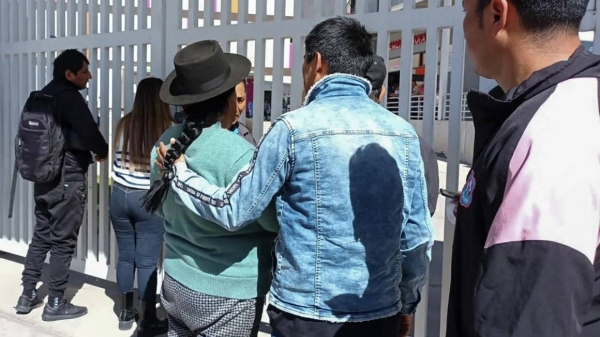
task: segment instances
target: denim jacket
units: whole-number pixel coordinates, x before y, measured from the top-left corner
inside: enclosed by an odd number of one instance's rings
[[[427,204],[427,190],[417,134],[410,124],[369,99],[370,85],[368,81],[352,75],[334,74],[324,78],[308,92],[304,107],[279,117],[260,142],[252,160],[226,189],[213,186],[182,163],[176,164],[176,176],[172,184],[178,201],[199,215],[232,231],[238,230],[260,216],[272,199],[276,198],[277,215],[281,228],[276,244],[270,303],[281,310],[301,317],[330,322],[360,322],[388,317],[400,312],[412,314],[420,300],[420,291],[424,284],[433,242],[433,230]]]

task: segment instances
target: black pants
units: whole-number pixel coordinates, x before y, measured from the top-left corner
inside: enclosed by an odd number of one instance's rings
[[[310,336],[329,337],[396,337],[399,335],[401,322],[399,314],[381,319],[363,322],[351,323],[332,323],[303,318],[282,311],[269,304],[267,311],[269,316],[273,337],[306,337]]]
[[[50,183],[41,184],[37,183],[34,186],[36,224],[33,237],[25,261],[25,266],[22,277],[23,285],[25,289],[33,289],[41,279],[42,269],[47,253],[50,252],[50,266],[48,288],[50,297],[61,297],[66,289],[69,275],[71,261],[77,245],[78,234],[82,223],[85,207],[87,192],[85,173],[75,175]]]

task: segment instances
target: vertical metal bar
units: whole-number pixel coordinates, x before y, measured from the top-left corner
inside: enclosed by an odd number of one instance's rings
[[[377,34],[377,54],[383,58],[386,63],[386,68],[389,73],[389,46],[390,34],[385,28],[384,30],[379,30]],[[389,95],[385,94],[382,99],[380,103],[383,107],[387,107],[387,96]],[[384,80],[384,85],[386,86],[386,90],[390,90],[387,87],[387,81],[388,80]],[[385,78],[387,79],[387,73]]]
[[[428,27],[426,34],[426,57],[425,66],[426,70],[424,83],[425,83],[424,105],[423,116],[423,132],[422,137],[430,144],[434,144],[434,118],[436,102],[435,96],[438,62],[438,37],[439,29],[436,27]]]
[[[248,23],[248,0],[238,0],[238,25],[244,25]],[[243,27],[239,27],[238,29],[244,29]]]
[[[292,38],[293,48],[293,60],[291,86],[290,97],[290,110],[294,110],[300,108],[304,101],[306,93],[304,89],[304,83],[302,73],[302,64],[304,57],[304,38],[300,35],[296,35]],[[294,20],[298,12],[297,13],[295,9],[294,14]]]
[[[138,25],[139,29],[147,29],[148,27],[148,11],[147,2],[144,0],[139,0],[138,7]]]
[[[263,134],[264,110],[265,66],[265,41],[263,38],[255,39],[254,79],[253,106],[252,132],[255,139],[260,139]]]
[[[122,4],[121,0],[113,0],[112,12],[113,14],[113,27],[112,32],[119,32],[123,31],[122,16],[123,11],[122,10]]]
[[[461,117],[463,84],[464,72],[464,61],[465,51],[464,36],[462,28],[462,20],[459,11],[462,11],[459,4],[455,4],[453,8],[457,11],[453,27],[452,66],[451,87],[450,85],[451,94],[449,126],[446,189],[457,191],[459,184],[460,155],[461,135]],[[446,336],[446,328],[450,282],[452,247],[454,240],[454,227],[446,217],[444,229],[444,239],[442,281],[441,299],[440,336]]]
[[[304,11],[305,5],[304,1],[300,0],[294,0],[293,20],[298,20],[304,18]]]
[[[67,0],[68,2],[68,9],[67,24],[68,36],[72,37],[77,35],[77,23],[76,25],[77,17],[77,11],[76,2],[73,0]],[[84,2],[80,0],[81,4],[82,3]]]
[[[361,2],[360,0],[355,2],[355,14],[359,14],[360,15],[365,14],[366,4],[366,0],[362,0]]]
[[[332,0],[335,1],[334,8],[334,16],[338,16],[345,15],[346,13],[346,1],[348,0]],[[386,1],[390,1],[388,0],[383,0]]]
[[[86,229],[87,239],[87,259],[94,261],[98,261],[98,243],[97,238],[99,225],[97,212],[98,208],[98,177],[97,172],[98,164],[93,164],[88,172],[88,195],[86,217],[87,215],[87,225]],[[98,89],[100,86],[105,87],[107,82],[108,72],[108,53],[102,49],[101,61],[102,65],[100,72],[97,64],[100,50],[97,48],[92,48],[90,52],[90,63],[89,67],[95,76],[89,85],[89,107],[93,116],[98,116],[103,110],[107,111],[105,103],[108,99],[108,95],[102,95],[102,100],[101,109],[98,109]],[[95,2],[92,8],[97,7]],[[90,12],[95,13],[96,9]]]
[[[27,213],[28,217],[27,224],[27,236],[25,239],[25,243],[27,244],[32,240],[33,234],[36,218],[34,213],[33,188],[33,184],[28,183],[26,197],[28,201]],[[27,92],[26,90],[25,95],[28,95],[30,91],[36,90],[37,85],[36,84],[39,71],[37,67],[38,61],[38,53],[31,53],[28,64],[29,69],[29,78]],[[35,31],[33,28],[33,39],[35,39]],[[31,6],[35,8],[34,3],[30,3],[30,7]],[[34,25],[30,27],[35,28]]]
[[[232,25],[231,24],[231,5],[232,7],[231,1],[221,1],[221,14],[220,12],[221,18],[221,25],[226,26]],[[282,2],[275,2],[278,3],[284,3]]]
[[[108,229],[109,225],[108,210],[108,199],[109,194],[108,187],[108,170],[105,164],[98,164],[100,173],[99,182],[94,182],[99,190],[98,215],[98,261],[101,263],[107,263],[108,259]],[[100,95],[102,99],[100,117],[100,129],[105,139],[109,140],[110,124],[110,116],[111,112],[109,102],[109,94],[111,85],[109,71],[112,71],[113,83],[114,87],[114,77],[119,75],[115,74],[115,59],[120,59],[120,53],[114,49],[112,50],[113,58],[112,60],[113,64],[109,69],[109,58],[110,48],[102,48],[101,64],[102,62],[101,71],[102,70]]]
[[[89,35],[98,34],[101,32],[98,29],[98,4],[97,0],[89,0],[89,18],[90,22],[89,24],[90,30]]]
[[[10,12],[9,19],[9,25],[8,29],[10,38],[9,42],[18,42],[19,40],[19,27],[17,23],[18,23],[18,2],[15,0],[11,0],[13,1],[9,1],[9,8]]]
[[[59,37],[64,37],[66,36],[65,29],[65,17],[66,11],[65,4],[64,0],[56,0],[57,2],[57,32],[56,36]]]
[[[138,78],[137,80],[138,82],[147,77],[147,45],[145,44],[139,44],[137,48],[137,72]]]
[[[412,77],[412,67],[413,45],[413,32],[410,28],[406,28],[402,32],[401,59],[403,61],[401,65],[398,104],[398,116],[408,120],[410,119],[411,85]]]
[[[127,0],[125,3],[125,30],[128,31],[132,31],[135,29],[134,12],[134,6],[135,4],[133,0]],[[139,26],[139,21],[138,24]]]
[[[257,1],[256,6],[256,10],[255,23],[261,23],[265,21],[266,15],[266,1]]]
[[[247,41],[242,39],[241,39],[237,41],[236,46],[237,44],[237,49],[236,53],[240,55],[243,55],[247,57]],[[248,112],[245,112],[241,114],[240,118],[240,122],[245,124],[246,122],[246,113]]]
[[[17,2],[18,6],[17,7],[18,29],[18,40],[21,41],[26,41],[27,39],[27,20],[27,6],[27,2],[23,0]]]
[[[108,33],[110,32],[110,20],[109,13],[110,9],[108,1],[101,1],[100,4],[101,5],[100,14],[101,21],[99,34]]]
[[[214,5],[213,0],[204,0],[204,12],[203,10],[204,23],[203,27],[212,27],[214,24]]]
[[[16,72],[17,76],[16,81],[12,82],[16,88],[16,94],[13,98],[16,109],[12,111],[15,121],[12,125],[14,126],[18,124],[19,117],[19,113],[21,109],[22,102],[25,102],[27,96],[25,93],[27,90],[27,65],[26,54],[21,53],[16,55],[17,63],[14,65],[17,66]],[[27,204],[29,199],[26,193],[26,188],[27,182],[19,178],[17,186],[17,191],[16,195],[18,199],[19,210],[18,215],[13,223],[13,239],[17,242],[24,242],[24,230],[28,216],[25,212],[27,209]],[[25,16],[25,12],[21,11],[21,15]],[[16,129],[14,132],[16,135]]]
[[[83,0],[79,0],[78,3],[77,13],[78,15],[78,23],[77,28],[76,35],[87,35],[88,33],[87,29],[88,19],[88,9],[87,2]],[[88,55],[90,53],[89,48],[87,51]]]
[[[0,54],[0,66],[2,70],[2,76],[0,76],[0,83],[1,87],[0,94],[0,105],[3,111],[10,111],[10,70],[11,66],[10,61],[10,55]],[[0,117],[2,133],[2,139],[4,144],[11,144],[10,131],[15,126],[11,125],[11,114],[5,113],[1,113]],[[11,155],[11,146],[2,146],[1,152],[4,158],[11,158],[11,160],[4,160],[2,164],[3,172],[12,172],[5,175],[3,181],[10,181],[12,178],[13,161],[14,159]],[[8,15],[9,3],[0,1],[1,14],[3,19],[0,23],[2,25],[3,41],[8,40],[8,29],[6,29],[9,21],[5,19]],[[9,239],[10,221],[2,221],[0,224],[0,233],[3,239]],[[2,207],[7,209],[2,214],[8,214],[9,203],[5,202]],[[7,183],[2,190],[7,196],[9,189]]]
[[[128,111],[133,107],[134,95],[134,45],[129,45],[124,47],[125,51],[124,81],[124,87],[123,91],[124,99],[124,114]],[[113,139],[116,135],[114,133],[116,128],[113,131]],[[138,73],[139,75],[139,68]]]
[[[284,58],[284,43],[283,38],[274,38],[273,49],[272,84],[271,107],[271,122],[277,119],[282,114],[283,104],[283,89],[284,85],[283,80]]]
[[[9,8],[10,2],[8,1],[0,1],[0,42],[4,43],[8,43],[10,40],[9,32],[10,26],[10,6]],[[5,70],[9,68],[3,68]]]
[[[199,5],[198,1],[205,1],[203,0],[189,0],[188,17],[188,29],[198,28],[198,23]]]
[[[27,37],[26,39],[30,41],[34,41],[36,38],[36,27],[38,24],[37,17],[36,13],[37,9],[35,0],[28,0],[26,4],[28,13],[27,16],[28,26],[27,33]]]
[[[160,78],[164,78],[166,74],[166,65],[165,61],[172,65],[173,58],[167,59],[166,56],[166,35],[176,34],[177,22],[167,22],[167,16],[172,9],[173,6],[166,6],[166,5],[164,0],[152,0],[151,28],[154,36],[158,34],[159,38],[153,41],[150,47],[151,49],[151,61],[152,75]],[[172,15],[168,18],[180,20]],[[181,1],[176,2],[181,6]]]
[[[46,2],[44,1],[36,1],[37,7],[37,15],[36,19],[37,29],[37,39],[41,40],[46,38],[46,26],[47,22],[46,13]],[[42,69],[42,68],[38,69],[41,73]],[[40,55],[41,59],[42,55]]]
[[[438,98],[439,114],[437,118],[441,120],[446,119],[446,113],[448,105],[447,97],[448,89],[449,67],[450,45],[450,28],[442,28],[441,44],[440,51],[440,63],[439,86]],[[446,0],[445,1],[445,6],[450,6],[451,4],[446,4]]]
[[[275,8],[274,15],[275,21],[283,21],[285,18],[286,1],[275,1],[275,5],[274,3]]]
[[[51,38],[52,36],[56,37],[57,33],[56,20],[56,2],[54,1],[47,1],[47,37],[45,38]]]

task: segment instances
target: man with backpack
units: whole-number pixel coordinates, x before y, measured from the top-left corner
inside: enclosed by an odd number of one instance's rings
[[[52,321],[77,318],[87,314],[87,308],[71,304],[63,297],[68,281],[70,267],[84,213],[87,194],[86,174],[89,166],[93,162],[92,151],[100,163],[107,159],[109,148],[80,91],[85,88],[92,76],[88,68],[89,62],[85,55],[74,49],[63,51],[54,61],[53,80],[40,91],[32,92],[23,110],[16,141],[16,154],[18,171],[24,179],[34,182],[34,190],[36,225],[26,258],[22,279],[24,289],[15,308],[18,313],[25,314],[42,305],[43,301],[37,294],[36,286],[40,280],[46,255],[50,251],[49,283],[49,299],[42,316],[43,321]]]

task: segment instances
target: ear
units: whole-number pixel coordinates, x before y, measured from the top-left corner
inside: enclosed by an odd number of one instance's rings
[[[322,55],[318,52],[316,52],[315,55],[315,69],[316,73],[322,74],[326,74],[327,72],[327,67],[323,59],[322,60]]]
[[[71,70],[66,70],[64,75],[66,79],[71,81],[72,80],[76,77],[76,73],[75,75]]]
[[[490,6],[491,13],[492,19],[492,32],[493,36],[497,35],[498,33],[506,27],[508,14],[508,6],[509,8],[508,0],[492,0]]]

